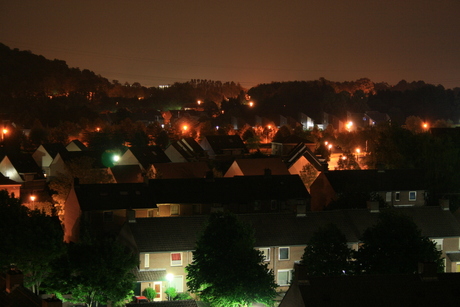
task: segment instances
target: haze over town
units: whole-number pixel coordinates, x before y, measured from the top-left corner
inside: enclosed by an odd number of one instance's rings
[[[457,38],[460,21],[456,13],[460,8],[460,3],[454,0],[428,1],[302,1],[163,1],[60,1],[23,1],[0,1],[0,41],[12,48],[31,51],[51,59],[63,59],[72,67],[89,69],[111,80],[138,82],[147,87],[199,79],[234,81],[247,88],[263,83],[278,81],[313,80],[321,77],[340,82],[367,77],[374,81],[395,84],[404,78],[409,82],[421,80],[451,88],[460,85],[460,43]]]

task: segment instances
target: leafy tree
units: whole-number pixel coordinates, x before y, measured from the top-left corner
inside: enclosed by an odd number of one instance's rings
[[[361,240],[362,244],[359,249],[355,254],[357,267],[357,271],[368,274],[411,274],[417,272],[419,262],[432,262],[436,263],[439,271],[443,270],[443,261],[441,258],[441,252],[436,249],[435,243],[428,238],[421,235],[421,232],[410,217],[400,214],[392,210],[387,210],[380,213],[378,223],[366,230],[363,234]]]
[[[0,267],[8,266],[14,263],[24,274],[24,282],[26,286],[31,287],[34,292],[38,294],[42,283],[45,282],[51,272],[52,264],[64,251],[62,228],[58,219],[38,210],[30,210],[26,207],[20,204],[19,200],[9,196],[6,191],[0,191],[0,233],[3,233],[0,237]]]
[[[78,304],[84,304],[89,307],[99,304],[117,303],[125,299],[132,290],[132,286],[135,280],[134,276],[131,272],[138,264],[137,257],[119,242],[109,237],[97,238],[88,238],[87,236],[83,242],[68,245],[67,253],[57,261],[55,263],[53,281],[49,286],[49,290],[56,294],[63,299]],[[71,294],[71,299],[66,299],[62,298],[64,294]]]
[[[254,231],[249,225],[242,222],[234,215],[226,213],[216,213],[211,215],[204,230],[198,239],[193,254],[193,262],[187,266],[188,278],[187,285],[192,293],[197,293],[205,301],[209,302],[213,306],[247,306],[257,302],[272,306],[276,291],[276,285],[273,273],[269,270],[261,252],[254,249]]]
[[[347,241],[345,236],[335,224],[329,224],[315,232],[308,242],[303,254],[301,262],[306,267],[308,275],[317,276],[330,276],[341,275],[349,272],[351,266],[349,260],[351,259],[352,251],[347,245]]]

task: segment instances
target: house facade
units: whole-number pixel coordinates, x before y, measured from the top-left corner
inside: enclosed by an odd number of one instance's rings
[[[359,243],[359,239],[365,230],[376,223],[378,219],[378,213],[365,209],[310,212],[304,215],[282,214],[250,214],[238,215],[239,219],[253,226],[255,231],[255,248],[261,251],[269,268],[273,271],[279,292],[287,291],[294,275],[294,265],[300,261],[307,243],[313,234],[319,229],[330,223],[336,224],[346,237],[350,247],[357,250]],[[155,219],[139,218],[125,224],[120,234],[121,240],[139,254],[140,263],[137,273],[139,291],[154,286],[162,292],[171,285],[175,287],[178,292],[187,291],[186,282],[186,266],[191,263],[196,241],[206,222],[207,216],[169,217]],[[394,209],[401,213],[412,217],[414,221],[421,230],[423,235],[428,237],[435,242],[445,258],[445,272],[457,272],[458,264],[450,260],[449,255],[460,252],[460,225],[451,212],[440,207],[411,207]],[[157,299],[164,299],[163,293]],[[150,276],[150,280],[145,280],[145,276]]]

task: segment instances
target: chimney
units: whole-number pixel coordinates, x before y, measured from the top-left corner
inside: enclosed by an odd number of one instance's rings
[[[23,273],[19,270],[15,268],[11,268],[6,274],[6,292],[10,293],[16,288],[19,286],[23,285]]]

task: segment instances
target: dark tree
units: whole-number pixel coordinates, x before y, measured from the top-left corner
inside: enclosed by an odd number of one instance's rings
[[[243,306],[257,302],[272,306],[276,291],[276,285],[272,271],[268,269],[261,252],[254,249],[254,231],[250,226],[238,220],[236,216],[231,214],[217,213],[211,215],[204,230],[196,243],[196,248],[193,254],[193,262],[187,266],[188,278],[187,284],[191,292],[198,294],[203,300],[208,302],[213,306]]]
[[[331,276],[342,275],[348,273],[351,267],[349,260],[351,259],[352,251],[347,245],[347,240],[345,236],[335,224],[329,224],[315,232],[308,242],[303,254],[301,262],[306,267],[308,275],[317,276]]]
[[[138,264],[138,258],[119,242],[109,237],[97,238],[94,237],[75,244],[69,244],[67,253],[57,261],[55,262],[53,279],[49,286],[49,290],[57,294],[60,298],[64,294],[71,294],[71,299],[65,299],[74,303],[84,304],[89,307],[99,304],[117,303],[126,299],[132,291],[133,284],[135,280],[134,276],[131,272]]]
[[[442,271],[444,265],[441,256],[441,251],[436,250],[436,245],[428,238],[421,235],[421,231],[410,217],[395,212],[391,210],[387,210],[380,213],[378,223],[366,230],[361,239],[362,244],[355,255],[358,272],[369,274],[410,274],[417,273],[419,262],[432,262],[436,263],[439,271]]]

